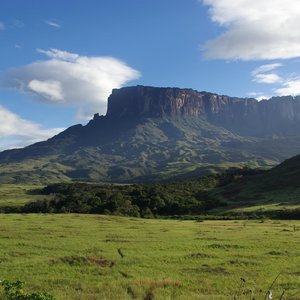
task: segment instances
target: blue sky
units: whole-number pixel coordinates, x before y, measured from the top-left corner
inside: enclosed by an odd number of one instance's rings
[[[105,114],[107,99],[111,89],[129,85],[176,86],[208,91],[231,96],[265,98],[290,94],[295,95],[300,94],[300,74],[299,70],[300,44],[300,34],[298,30],[300,23],[300,5],[297,0],[162,0],[23,0],[0,0],[0,41],[1,49],[0,72],[0,150],[27,145],[36,141],[43,140],[76,123],[85,123],[95,113]]]

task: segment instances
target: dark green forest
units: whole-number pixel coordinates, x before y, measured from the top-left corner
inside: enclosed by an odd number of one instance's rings
[[[107,214],[114,214],[138,217],[153,217],[157,215],[201,214],[212,208],[222,205],[219,201],[215,201],[209,198],[206,191],[216,185],[216,177],[206,177],[196,181],[183,181],[170,184],[136,185],[104,185],[81,183],[62,183],[50,185],[40,191],[42,195],[46,195],[47,199],[29,203],[23,209],[24,212],[60,213],[84,213]]]
[[[211,192],[216,188],[228,185],[234,180],[245,176],[249,176],[263,172],[261,171],[244,168],[245,169],[230,169],[221,174],[202,177],[197,179],[175,181],[170,183],[154,184],[141,184],[125,185],[76,183],[61,183],[49,185],[42,189],[35,192],[45,196],[45,199],[29,203],[22,207],[22,212],[49,213],[79,213],[112,214],[139,217],[173,216],[176,215],[198,215],[205,214],[210,210],[214,208],[227,206],[227,202],[214,196]]]

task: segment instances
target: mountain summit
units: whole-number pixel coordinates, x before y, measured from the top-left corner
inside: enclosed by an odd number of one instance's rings
[[[107,114],[103,116],[96,115],[86,126],[75,125],[50,139],[21,149],[8,150],[0,153],[0,182],[47,182],[70,179],[91,181],[124,182],[157,180],[204,174],[230,166],[243,165],[268,167],[300,152],[300,97],[277,97],[261,101],[225,96],[189,89],[136,86],[114,89],[108,100]]]

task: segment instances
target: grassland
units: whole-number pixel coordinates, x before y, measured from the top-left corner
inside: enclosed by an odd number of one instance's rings
[[[245,299],[250,299],[251,292],[258,299],[263,299],[273,280],[280,274],[272,288],[274,299],[278,299],[284,290],[286,299],[293,300],[300,299],[300,250],[299,246],[300,230],[300,221],[207,221],[203,222],[168,220],[142,219],[95,215],[80,215],[72,214],[56,215],[30,214],[26,215],[16,214],[2,215],[0,223],[0,275],[2,279],[26,281],[32,290],[45,290],[50,292],[60,300],[67,299],[209,299]]]
[[[19,184],[1,184],[0,187],[0,208],[3,207],[16,207],[24,205],[24,204],[41,198],[41,196],[33,193],[34,190],[43,187],[39,185],[33,185],[25,184],[27,185]]]

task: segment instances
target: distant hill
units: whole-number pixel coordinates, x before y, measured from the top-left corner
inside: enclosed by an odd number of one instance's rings
[[[190,177],[213,173],[232,166],[243,166],[268,168],[277,164],[287,158],[300,153],[300,97],[277,97],[258,102],[254,99],[244,99],[185,89],[136,86],[123,88],[114,90],[108,100],[107,114],[103,116],[96,115],[86,126],[75,125],[50,139],[24,148],[4,151],[0,153],[0,182],[12,183],[19,182],[43,183],[72,180],[106,182],[136,182],[157,181]]]

